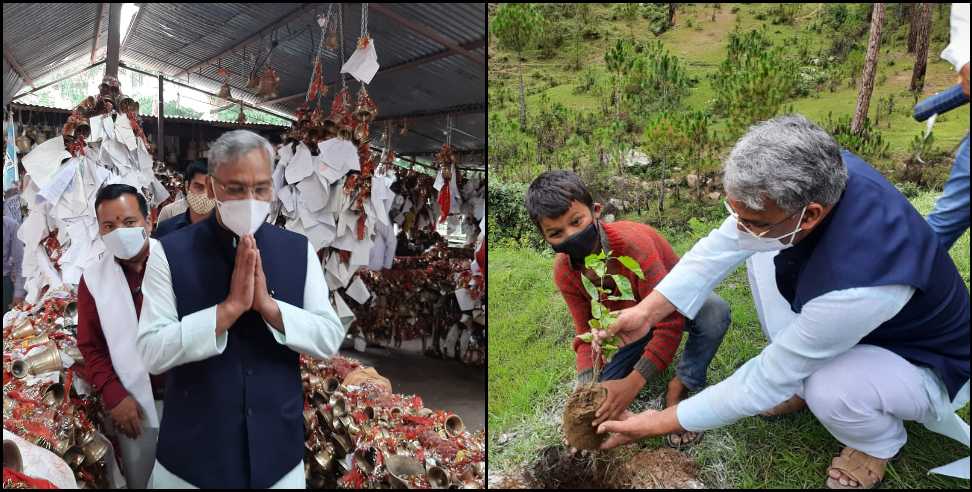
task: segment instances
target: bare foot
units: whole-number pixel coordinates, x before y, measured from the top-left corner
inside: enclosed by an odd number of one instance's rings
[[[666,396],[666,408],[675,405],[688,397],[689,390],[679,378],[675,376],[668,385]],[[687,432],[680,433],[672,433],[668,439],[671,444],[676,447],[692,444],[700,437],[701,433]]]

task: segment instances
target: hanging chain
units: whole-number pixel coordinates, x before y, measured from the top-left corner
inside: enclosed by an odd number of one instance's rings
[[[343,3],[338,9],[338,27],[339,35],[340,57],[340,61],[342,64],[345,63],[344,37],[343,30]],[[342,89],[347,89],[346,78],[346,74],[341,72],[340,77],[341,77]]]
[[[362,3],[361,22],[361,32],[360,36],[364,37],[368,35],[367,27],[368,23],[368,3]]]
[[[448,113],[447,117],[446,144],[452,147],[452,136],[453,122],[452,115]]]
[[[327,28],[330,18],[331,10],[333,7],[333,3],[331,3],[326,14],[323,19],[323,22],[318,22],[321,29],[321,35],[316,52],[316,56],[314,60],[315,63],[322,63],[321,58],[325,42]],[[312,73],[311,78],[305,98],[305,104],[309,99],[310,91],[315,81],[316,69],[315,71],[316,65],[312,69]],[[318,91],[317,100],[317,104],[319,107],[321,98],[320,91]]]

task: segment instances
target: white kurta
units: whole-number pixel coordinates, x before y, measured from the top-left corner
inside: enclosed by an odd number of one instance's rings
[[[169,265],[163,248],[152,248],[142,286],[144,296],[137,345],[150,373],[161,374],[174,367],[219,355],[225,350],[228,334],[216,336],[216,305],[179,318]],[[329,301],[328,291],[321,266],[312,248],[308,243],[306,274],[303,309],[277,299],[286,335],[281,333],[267,325],[277,342],[303,354],[319,358],[326,358],[338,353],[346,332]],[[167,470],[156,461],[150,484],[151,488],[195,488]],[[273,488],[305,488],[304,463],[300,462],[277,482]]]
[[[764,333],[771,342],[760,354],[750,360],[727,379],[680,403],[677,412],[680,424],[689,431],[700,431],[730,424],[743,417],[754,415],[769,409],[795,394],[802,394],[804,381],[817,370],[858,344],[862,338],[899,312],[914,292],[913,287],[900,285],[848,289],[827,293],[808,302],[799,314],[793,312],[777,288],[773,258],[779,252],[755,253],[738,249],[736,220],[729,216],[720,227],[701,240],[686,254],[656,288],[685,316],[693,319],[713,288],[746,258],[750,283]],[[921,422],[934,431],[948,435],[969,445],[969,427],[954,415],[954,409],[962,406],[970,399],[968,382],[952,402],[948,397],[940,378],[930,370],[920,367],[932,407],[933,421]]]

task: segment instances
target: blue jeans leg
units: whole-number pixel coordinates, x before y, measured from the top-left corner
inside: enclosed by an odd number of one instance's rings
[[[653,333],[651,329],[644,337],[620,348],[602,370],[598,381],[605,381],[625,378],[631,371],[643,355],[645,346],[650,340]]]
[[[707,369],[712,359],[720,346],[731,321],[729,304],[716,294],[712,292],[693,320],[687,323],[689,336],[680,360],[676,369],[676,375],[690,390],[695,391],[705,388]]]
[[[942,196],[937,200],[934,210],[928,217],[927,221],[939,237],[940,242],[947,251],[970,226],[970,175],[969,152],[969,137],[968,133],[959,146],[948,181],[945,184]]]

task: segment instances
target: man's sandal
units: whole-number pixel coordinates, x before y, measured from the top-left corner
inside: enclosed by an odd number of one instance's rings
[[[684,433],[674,433],[666,435],[665,440],[667,446],[679,450],[693,446],[701,441],[704,432],[691,432],[696,436],[689,440],[681,440]],[[680,443],[676,444],[673,440],[674,436],[679,436]]]
[[[782,416],[802,410],[807,407],[805,400],[796,395],[795,395],[767,411],[759,414],[759,416],[766,420],[774,420]]]
[[[897,459],[897,455],[889,459],[878,459],[850,447],[845,447],[839,456],[835,457],[827,471],[826,486],[831,489],[869,489],[878,487],[884,479],[887,463]],[[830,476],[830,470],[837,470],[850,479],[858,482],[858,486],[842,485],[839,480]]]

